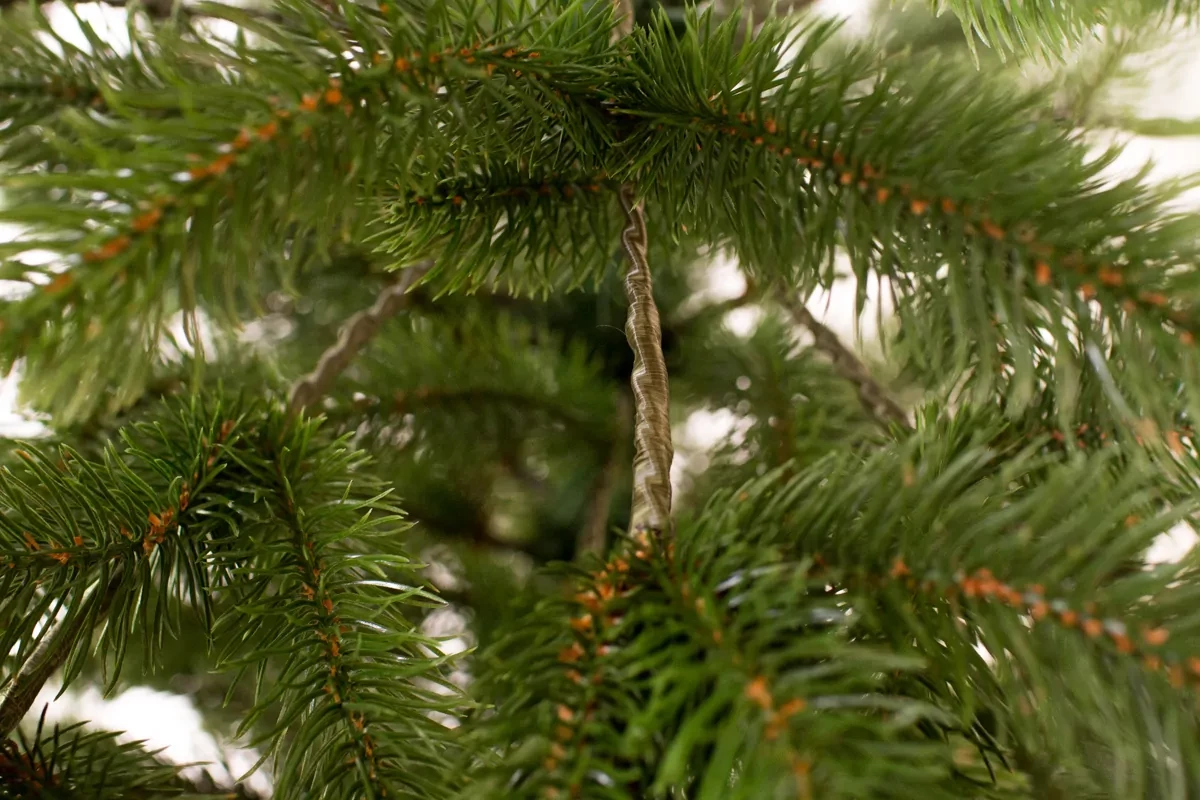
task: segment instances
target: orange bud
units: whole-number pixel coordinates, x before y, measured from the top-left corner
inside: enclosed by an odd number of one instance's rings
[[[161,209],[154,208],[137,217],[133,221],[131,226],[134,232],[142,233],[154,227],[161,218],[162,214]]]
[[[910,207],[912,213],[919,216],[925,214],[929,206],[928,202],[921,200],[912,200]]]
[[[803,698],[794,698],[783,705],[778,712],[779,716],[785,718],[804,711],[807,704]]]
[[[1172,687],[1177,689],[1183,687],[1185,682],[1185,678],[1183,670],[1181,666],[1176,663],[1168,667],[1168,680]]]
[[[1123,282],[1123,277],[1120,272],[1115,269],[1110,265],[1102,265],[1097,272],[1099,279],[1104,285],[1111,286],[1120,286]]]
[[[574,642],[569,646],[560,651],[558,655],[558,661],[565,663],[573,663],[578,661],[586,653],[582,647],[578,642]]]
[[[1159,627],[1147,630],[1143,634],[1143,639],[1148,645],[1156,647],[1163,645],[1169,640],[1169,631],[1165,628]]]
[[[1099,636],[1103,631],[1103,625],[1100,620],[1093,618],[1084,619],[1082,626],[1083,631],[1090,637],[1094,638]]]
[[[56,294],[64,291],[71,286],[73,279],[70,273],[59,273],[50,283],[45,286],[44,291],[48,294]]]
[[[1044,261],[1037,261],[1035,267],[1035,282],[1040,286],[1046,286],[1051,283],[1052,275],[1050,266]]]
[[[770,693],[766,679],[761,676],[755,678],[746,685],[744,692],[746,697],[765,710],[770,709],[773,705],[773,699]]]

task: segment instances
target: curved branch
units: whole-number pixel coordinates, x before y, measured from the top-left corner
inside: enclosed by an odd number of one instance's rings
[[[912,426],[906,413],[887,392],[871,375],[866,366],[841,342],[833,331],[816,319],[803,303],[785,290],[778,293],[781,301],[796,323],[808,330],[814,338],[814,347],[829,356],[836,371],[846,380],[855,386],[864,408],[885,431],[894,423],[905,430],[911,430]]]
[[[385,289],[370,308],[353,315],[341,329],[337,342],[323,353],[313,371],[295,383],[289,397],[289,408],[292,414],[296,415],[314,403],[326,394],[336,379],[349,365],[357,354],[378,331],[384,322],[409,304],[409,290],[433,265],[433,261],[426,261],[405,270],[399,280]]]

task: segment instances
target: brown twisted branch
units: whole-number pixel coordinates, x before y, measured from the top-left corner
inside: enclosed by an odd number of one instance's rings
[[[291,391],[289,399],[289,408],[293,416],[306,409],[326,394],[338,376],[346,369],[357,354],[378,331],[382,324],[410,303],[410,288],[431,269],[433,261],[426,261],[405,270],[400,279],[385,289],[371,307],[350,317],[339,333],[337,342],[323,353],[313,371],[296,382]]]
[[[649,529],[662,533],[669,531],[671,502],[670,468],[673,455],[669,414],[669,384],[661,343],[661,329],[647,257],[647,234],[643,210],[631,186],[624,186],[619,194],[628,220],[622,239],[631,263],[625,282],[625,290],[629,307],[625,331],[635,358],[631,378],[635,406],[633,478],[632,530]]]
[[[785,289],[778,292],[782,303],[796,322],[810,332],[814,340],[814,347],[827,355],[840,376],[855,386],[861,405],[885,431],[894,423],[905,430],[911,430],[912,426],[906,413],[887,392],[872,376],[864,364],[838,338],[834,332],[815,318],[805,305]]]

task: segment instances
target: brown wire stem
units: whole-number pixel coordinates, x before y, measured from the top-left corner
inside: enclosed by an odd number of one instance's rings
[[[631,263],[625,282],[628,312],[625,330],[634,358],[631,381],[635,407],[633,477],[632,530],[649,529],[663,533],[669,532],[671,501],[670,469],[673,456],[669,414],[669,384],[661,343],[661,329],[647,257],[647,233],[642,205],[635,200],[633,187],[623,186],[619,195],[629,222],[621,237]]]

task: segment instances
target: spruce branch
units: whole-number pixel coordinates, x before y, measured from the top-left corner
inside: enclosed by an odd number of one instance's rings
[[[842,377],[854,385],[864,408],[885,431],[895,424],[903,430],[911,430],[912,426],[907,414],[878,382],[873,378],[865,364],[847,347],[842,343],[834,332],[818,320],[805,305],[790,290],[782,289],[776,293],[781,302],[796,323],[806,329],[812,335],[815,347],[829,357],[834,367]]]
[[[218,621],[217,632],[236,632],[221,660],[225,668],[258,675],[254,705],[242,723],[245,732],[261,720],[268,723],[256,740],[277,763],[275,794],[283,798],[306,797],[315,785],[339,797],[441,797],[455,778],[438,768],[448,746],[445,728],[432,714],[453,711],[454,691],[442,677],[443,657],[401,612],[403,606],[434,608],[442,601],[412,582],[410,561],[394,547],[399,513],[383,502],[382,488],[363,473],[365,455],[319,433],[318,423],[289,413],[257,418],[255,435],[241,454],[246,474],[238,478],[253,485],[266,504],[246,513],[230,534],[228,590],[238,602]],[[278,680],[268,683],[261,679],[266,669],[277,670]],[[226,490],[235,495],[245,490],[231,484]]]
[[[631,264],[624,281],[628,312],[625,332],[634,356],[631,383],[634,399],[634,421],[633,500],[630,525],[633,530],[651,529],[661,535],[670,533],[671,494],[670,469],[673,455],[669,408],[669,383],[662,348],[660,323],[647,256],[648,241],[642,203],[636,199],[633,187],[623,186],[619,195],[628,220],[622,239]]]
[[[339,375],[344,371],[385,322],[408,305],[411,289],[434,266],[431,260],[405,269],[398,280],[384,289],[371,307],[353,315],[339,331],[338,341],[323,353],[313,370],[295,383],[289,395],[289,409],[294,415],[311,406],[327,394]]]
[[[5,677],[0,717],[5,733],[19,721],[46,680],[65,665],[64,686],[76,676],[91,645],[95,625],[105,622],[97,643],[101,659],[113,658],[107,686],[112,687],[119,676],[128,638],[136,627],[144,627],[151,641],[159,644],[185,598],[207,625],[211,576],[202,568],[208,527],[206,487],[225,466],[224,449],[238,422],[194,406],[154,426],[127,429],[126,462],[110,445],[102,462],[92,463],[65,447],[56,461],[33,449],[17,451],[22,460],[16,468],[0,470],[0,500],[7,508],[0,520],[0,562],[8,565],[0,581],[0,651],[13,654],[14,673]],[[154,659],[155,646],[147,647],[146,659]]]

